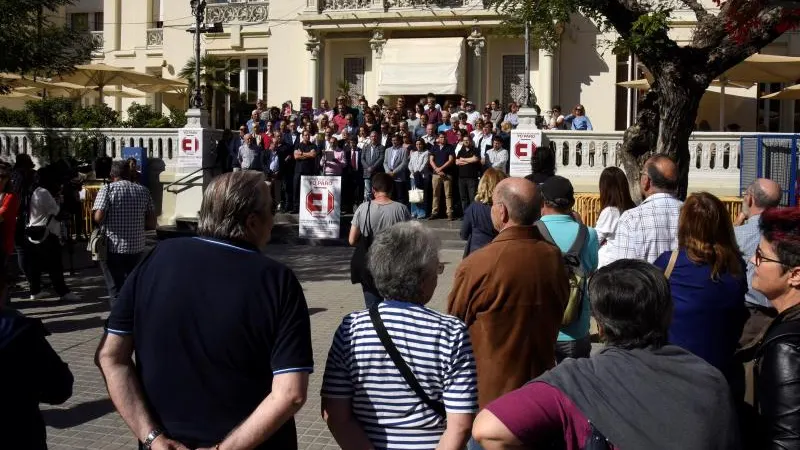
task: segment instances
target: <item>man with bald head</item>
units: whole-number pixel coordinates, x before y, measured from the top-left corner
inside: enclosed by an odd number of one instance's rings
[[[493,224],[499,234],[491,243],[468,256],[457,269],[453,288],[448,299],[448,313],[462,319],[469,329],[478,371],[478,390],[479,404],[483,406],[503,394],[519,387],[555,365],[554,349],[569,291],[565,270],[559,249],[545,242],[534,224],[539,214],[539,203],[535,184],[523,178],[508,178],[499,183],[494,190],[491,214]]]
[[[776,207],[780,204],[782,193],[780,185],[772,180],[762,178],[754,181],[745,191],[742,202],[742,211],[736,221],[734,230],[737,242],[747,264],[747,277],[749,290],[746,294],[745,303],[750,313],[750,317],[744,327],[741,343],[746,344],[762,331],[776,313],[774,309],[764,295],[752,289],[752,280],[755,270],[755,266],[751,261],[761,238],[759,227],[760,215],[767,209]]]
[[[677,165],[666,155],[656,155],[646,161],[640,174],[640,188],[645,198],[639,206],[626,211],[620,216],[615,240],[610,252],[612,261],[622,259],[637,259],[652,263],[664,252],[676,250],[678,246],[678,238],[677,234],[680,210],[683,203],[674,197],[678,184]]]

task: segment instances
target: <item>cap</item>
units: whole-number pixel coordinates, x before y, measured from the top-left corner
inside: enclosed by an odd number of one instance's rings
[[[574,204],[574,190],[570,181],[564,177],[558,176],[552,176],[540,185],[540,191],[543,198],[561,208],[571,208]]]

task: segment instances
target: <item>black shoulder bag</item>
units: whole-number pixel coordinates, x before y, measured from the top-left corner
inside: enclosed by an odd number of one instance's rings
[[[439,401],[435,401],[429,397],[420,384],[409,367],[403,359],[398,350],[392,341],[385,326],[380,317],[378,306],[380,305],[376,304],[369,309],[369,314],[374,328],[384,348],[407,383],[421,400],[441,417],[446,419],[446,410],[443,402]]]
[[[351,284],[364,284],[369,281],[371,287],[371,276],[369,276],[366,265],[367,253],[373,241],[373,232],[370,221],[370,213],[371,201],[369,201],[367,207],[365,222],[365,227],[366,233],[361,233],[355,249],[351,258]]]

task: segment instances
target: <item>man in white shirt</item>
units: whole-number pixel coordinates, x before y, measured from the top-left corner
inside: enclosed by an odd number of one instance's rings
[[[645,199],[638,207],[627,210],[620,217],[616,234],[615,248],[611,256],[612,261],[622,259],[639,259],[652,263],[664,252],[678,249],[678,238],[677,234],[680,210],[683,203],[675,198],[673,193],[677,190],[678,184],[677,165],[665,155],[656,155],[647,160],[644,165],[640,179],[640,187]]]
[[[473,102],[467,100],[466,105],[467,122],[474,126],[476,122],[480,117],[480,112],[476,111],[475,107]]]
[[[482,164],[485,168],[491,167],[506,174],[508,173],[508,167],[509,155],[508,150],[503,149],[503,142],[502,138],[498,136],[494,136],[492,140],[492,147],[485,151],[485,156],[481,158]]]
[[[422,138],[426,143],[429,146],[433,145],[436,141],[437,135],[436,136],[434,125],[430,124],[429,123],[426,127],[426,133]]]
[[[473,140],[476,148],[480,153],[480,157],[482,160],[485,156],[487,150],[492,147],[492,141],[493,137],[492,130],[492,122],[486,122],[483,126],[482,131],[479,135],[477,132]]]

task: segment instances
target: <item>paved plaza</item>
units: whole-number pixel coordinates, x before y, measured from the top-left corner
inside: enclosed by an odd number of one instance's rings
[[[108,311],[106,291],[98,268],[86,268],[67,278],[68,284],[83,298],[79,303],[57,304],[51,299],[31,301],[14,299],[14,306],[30,316],[41,318],[52,334],[48,339],[56,350],[69,365],[75,377],[73,396],[67,403],[56,407],[42,406],[47,426],[49,449],[136,449],[136,443],[127,427],[115,411],[109,399],[101,376],[93,361],[94,355]],[[315,365],[315,371],[310,380],[308,401],[296,417],[300,449],[338,449],[320,415],[320,399],[319,394],[326,356],[334,332],[344,314],[363,307],[363,298],[359,286],[350,284],[349,273],[350,248],[276,245],[270,246],[267,253],[272,257],[285,263],[293,269],[302,283],[310,311]],[[444,309],[456,266],[461,258],[462,250],[442,250],[445,271],[430,306],[439,310]]]

